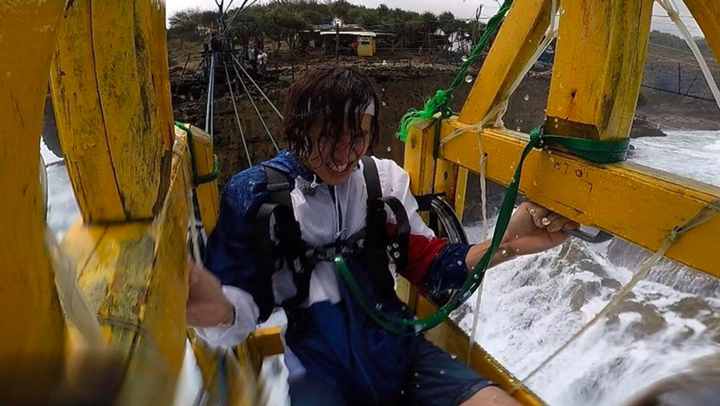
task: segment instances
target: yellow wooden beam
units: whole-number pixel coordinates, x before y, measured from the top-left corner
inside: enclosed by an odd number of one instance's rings
[[[441,159],[437,159],[436,164],[433,189],[433,193],[444,193],[450,205],[454,207],[457,183],[457,165],[448,161]]]
[[[464,167],[458,166],[456,189],[454,207],[456,213],[461,222],[463,221],[463,216],[465,211],[466,203],[467,185],[469,177],[469,171]]]
[[[685,3],[697,22],[704,34],[707,42],[714,53],[716,61],[720,64],[720,2],[713,0],[684,0]]]
[[[54,270],[46,242],[43,201],[39,181],[39,146],[50,64],[65,1],[21,2],[10,0],[0,0],[0,112],[3,122],[0,134],[0,188],[3,194],[0,204],[0,304],[4,314],[0,319],[0,363],[5,371],[0,377],[0,403],[13,404],[21,402],[42,404],[48,401],[58,382],[63,377],[65,324],[54,282]]]
[[[247,341],[239,347],[246,349],[235,352],[228,349],[211,346],[197,337],[191,329],[189,335],[194,354],[203,379],[203,390],[205,394],[205,404],[214,405],[223,403],[223,399],[228,399],[225,404],[241,406],[250,406],[258,404],[257,397],[259,393],[254,365],[248,357],[243,358],[243,354],[250,354],[247,350]],[[223,367],[226,373],[222,374]]]
[[[217,179],[196,186],[197,199],[201,216],[206,233],[210,236],[216,225],[220,207]],[[212,138],[200,128],[194,126],[190,126],[192,133],[194,161],[196,166],[195,173],[200,177],[207,176],[211,174],[215,168],[215,156],[213,152],[213,145]],[[185,131],[176,127],[175,132],[177,135],[186,136]]]
[[[551,0],[516,0],[508,14],[484,62],[473,87],[459,116],[460,121],[470,124],[476,123],[483,119],[496,104],[509,97],[512,86],[542,41],[550,22]]]
[[[502,388],[509,393],[523,405],[532,406],[545,404],[533,392],[526,387],[476,342],[470,348],[468,336],[456,325],[449,320],[426,333],[426,338],[433,343],[459,359],[466,362],[469,354],[470,358],[468,365],[484,377],[496,383]],[[431,315],[437,310],[437,306],[423,296],[419,296],[416,313],[418,317],[425,317]]]
[[[433,178],[435,170],[434,149],[435,140],[433,134],[435,122],[427,122],[420,125],[417,125],[410,128],[404,152],[404,168],[408,172],[410,179],[410,184],[412,193],[417,196],[427,194],[432,192],[434,183]]]
[[[168,185],[173,135],[164,29],[164,2],[142,0],[113,2],[85,0],[70,1],[66,9],[64,27],[60,34],[53,68],[51,84],[59,136],[64,149],[68,169],[82,215],[86,223],[97,223],[152,219],[162,206]]]
[[[282,337],[282,328],[279,326],[275,326],[258,329],[251,334],[248,338],[252,343],[253,345],[263,357],[282,354],[284,353],[284,345]]]
[[[545,125],[546,133],[596,139],[615,139],[628,137],[634,116],[645,64],[653,2],[648,0],[574,0],[563,2],[564,13],[561,18],[547,111],[548,118]]]
[[[605,165],[592,164],[571,155],[549,150],[535,150],[529,154],[524,167],[520,189],[528,198],[548,208],[583,224],[595,226],[652,251],[657,250],[673,228],[682,225],[704,208],[720,199],[720,188],[708,185],[642,166],[628,163]],[[441,154],[443,158],[479,173],[480,147],[488,154],[486,176],[494,182],[508,185],[527,139],[522,134],[506,130],[487,129],[481,134],[470,131],[446,144]],[[720,215],[685,235],[667,252],[668,257],[704,272],[720,277],[720,260],[716,254],[720,223]],[[444,136],[465,125],[452,118],[443,127]]]
[[[128,362],[120,404],[144,404],[150,402],[166,404],[172,400],[176,379],[181,367],[185,348],[185,309],[187,294],[186,246],[185,240],[190,212],[189,192],[191,187],[188,150],[185,138],[179,137],[175,144],[169,191],[160,212],[154,221],[101,226],[74,226],[64,238],[64,248],[77,267],[79,284],[92,309],[96,312],[101,323],[105,340]]]

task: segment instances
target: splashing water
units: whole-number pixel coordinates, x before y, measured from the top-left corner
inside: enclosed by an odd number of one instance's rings
[[[645,280],[640,282],[610,315],[596,324],[525,384],[551,405],[619,405],[656,381],[687,369],[694,360],[720,351],[720,280],[664,259]],[[640,248],[620,240],[594,245],[572,239],[561,246],[541,254],[523,257],[493,268],[485,277],[478,342],[519,378],[523,378],[572,336],[608,303],[621,286],[628,282],[640,263],[649,253]],[[629,161],[665,170],[703,182],[720,185],[720,132],[670,132],[668,137],[634,139],[632,143],[636,147]],[[452,317],[468,333],[472,325],[472,298]],[[478,224],[467,227],[469,237],[476,242],[482,231]]]

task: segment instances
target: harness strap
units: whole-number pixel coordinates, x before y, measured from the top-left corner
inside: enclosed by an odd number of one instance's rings
[[[297,290],[296,295],[284,301],[281,305],[286,308],[292,308],[298,306],[308,298],[312,267],[305,253],[305,244],[302,238],[299,224],[295,218],[290,193],[292,186],[287,174],[274,168],[263,165],[267,180],[267,189],[270,195],[270,202],[262,204],[258,211],[256,224],[258,235],[262,236],[258,242],[260,257],[271,264],[271,269],[281,269],[283,264],[287,265],[292,274],[294,284]],[[273,232],[277,241],[277,248],[271,236]]]
[[[293,185],[286,172],[264,165],[262,166],[266,175],[269,201],[261,205],[256,215],[255,232],[258,237],[256,244],[262,267],[272,270],[281,270],[285,264],[291,272],[297,292],[293,297],[284,301],[281,305],[288,310],[293,310],[307,300],[312,271],[317,261],[332,261],[338,255],[350,257],[360,255],[366,259],[368,266],[368,277],[380,301],[396,299],[393,276],[388,266],[391,259],[397,270],[405,269],[408,262],[407,256],[410,232],[410,225],[404,205],[397,198],[391,197],[383,198],[377,165],[371,157],[362,157],[363,169],[368,197],[366,227],[344,240],[320,247],[311,247],[303,241],[299,224],[294,215],[292,201],[290,195]],[[386,228],[387,220],[386,206],[390,208],[397,222],[397,227],[393,236],[389,236]]]
[[[389,300],[396,297],[393,275],[388,271],[389,257],[384,254],[388,247],[389,240],[386,229],[387,215],[385,208],[386,203],[383,199],[377,165],[372,157],[362,156],[363,172],[368,196],[367,200],[366,231],[365,256],[369,270],[368,275],[371,282],[375,289],[378,296],[382,300]],[[402,269],[400,265],[407,262],[406,249],[397,251],[391,255],[400,254],[393,258],[397,269]],[[407,216],[402,208],[396,216],[398,220],[398,227],[404,227],[399,224],[404,213],[405,222],[403,226],[407,226]]]
[[[396,197],[388,197],[383,199],[384,203],[391,209],[396,219],[397,224],[396,235],[392,240],[394,240],[388,248],[388,250],[397,269],[405,269],[408,262],[409,238],[411,230],[407,213],[402,203]]]

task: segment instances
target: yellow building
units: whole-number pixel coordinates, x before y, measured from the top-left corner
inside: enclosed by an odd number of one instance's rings
[[[328,49],[332,49],[332,42],[337,41],[343,54],[343,50],[352,49],[352,53],[362,57],[368,57],[375,56],[377,50],[376,45],[376,33],[368,31],[342,31],[338,32],[332,31],[326,31],[319,33],[323,39],[323,42],[330,44]]]

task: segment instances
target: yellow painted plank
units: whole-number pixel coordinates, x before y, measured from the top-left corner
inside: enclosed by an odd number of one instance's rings
[[[465,210],[466,200],[467,186],[469,175],[469,171],[464,167],[458,167],[458,171],[456,189],[455,200],[454,205],[455,211],[457,215],[461,222],[462,222]]]
[[[196,186],[197,197],[202,220],[206,233],[210,236],[216,225],[220,207],[218,185],[217,180],[202,184]],[[196,172],[199,177],[210,175],[214,171],[215,159],[212,138],[200,128],[194,126],[190,126],[192,133],[196,168]],[[181,136],[186,137],[185,131],[176,127],[175,133]]]
[[[137,222],[104,226],[76,226],[66,236],[64,246],[79,268],[79,284],[92,309],[98,314],[105,340],[129,363],[121,395],[121,404],[137,404],[151,401],[166,405],[174,394],[174,385],[182,363],[186,335],[185,308],[187,295],[186,244],[184,243],[188,225],[190,180],[188,150],[184,138],[180,137],[175,144],[169,192],[160,212],[153,222]]]
[[[433,188],[433,177],[435,169],[435,164],[433,156],[434,144],[434,123],[426,123],[422,125],[417,125],[410,128],[407,141],[405,146],[404,165],[404,169],[408,172],[410,179],[411,192],[416,196],[431,193]]]
[[[442,159],[437,159],[436,164],[433,191],[433,193],[444,193],[449,203],[453,205],[455,201],[456,188],[457,184],[457,165]]]
[[[65,10],[65,23],[61,29],[51,73],[51,87],[57,127],[65,155],[65,161],[80,209],[86,221],[91,222],[96,219],[103,219],[121,221],[125,219],[124,209],[115,180],[109,148],[105,139],[106,134],[100,99],[97,87],[93,48],[90,16],[87,10],[90,6],[89,0],[78,0]]]
[[[0,0],[0,116],[4,122],[0,135],[0,189],[4,195],[0,202],[0,307],[4,312],[0,322],[0,362],[6,369],[0,380],[0,404],[15,404],[22,398],[25,402],[41,404],[47,402],[53,387],[62,378],[65,342],[65,325],[54,281],[54,271],[47,245],[44,219],[41,215],[44,211],[39,178],[39,148],[50,63],[64,4],[63,1],[24,2]]]
[[[426,333],[426,338],[439,347],[463,361],[467,362],[468,354],[471,359],[469,364],[473,369],[484,377],[496,383],[502,388],[513,395],[521,404],[531,406],[544,404],[541,399],[519,381],[476,342],[470,349],[468,336],[457,326],[453,323],[448,321]],[[435,312],[438,308],[421,294],[418,299],[417,312],[418,317],[425,317]]]
[[[249,406],[258,404],[257,399],[259,392],[253,363],[248,355],[247,342],[243,344],[235,351],[211,346],[203,341],[191,330],[189,334],[194,353],[203,377],[203,389],[207,398],[206,404],[214,405],[220,403],[223,398],[230,400],[226,404]],[[224,363],[225,373],[221,375],[221,369]],[[275,334],[274,330],[267,333]]]
[[[248,364],[243,362],[233,351],[226,351],[225,356],[225,366],[227,374],[228,405],[241,406],[252,406],[260,404],[258,397],[258,387],[256,375],[254,375]]]
[[[711,203],[720,199],[720,188],[704,184],[653,169],[628,163],[607,165],[593,164],[570,155],[548,150],[534,150],[527,158],[520,187],[522,192],[530,199],[559,213],[583,224],[596,226],[626,240],[653,251],[657,249],[674,227],[682,225]],[[720,224],[720,215],[682,237],[668,252],[667,257],[712,275],[720,276],[720,259],[716,254]],[[488,154],[487,173],[488,179],[504,185],[509,183],[522,150],[526,142],[521,134],[506,130],[486,129],[481,136],[482,149]],[[480,151],[477,132],[470,132],[445,144],[442,157],[479,173]],[[462,124],[450,119],[443,128],[443,134],[447,135]]]
[[[508,14],[485,60],[459,116],[459,120],[465,123],[473,124],[482,120],[496,104],[509,97],[512,86],[531,57],[536,51],[543,39],[550,21],[551,0],[516,0]]]
[[[714,53],[716,61],[720,64],[720,3],[716,0],[684,0],[685,3],[697,22],[704,34],[707,41]]]
[[[165,55],[151,55],[164,47],[153,43],[165,40],[159,36],[157,8],[163,7],[161,2],[94,2],[90,0],[80,0],[68,3],[63,31],[60,36],[52,77],[52,89],[59,136],[64,147],[70,175],[83,218],[88,223],[96,223],[151,219],[160,210],[167,189],[171,158],[170,147],[172,140],[171,116],[168,112],[167,71],[163,72]]]
[[[284,345],[282,337],[282,328],[279,326],[275,326],[259,329],[258,329],[249,336],[249,341],[251,341],[254,348],[264,357],[281,354],[284,353]]]
[[[615,139],[628,137],[634,116],[645,64],[653,2],[646,0],[575,0],[563,2],[564,13],[561,18],[547,111],[548,118],[545,125],[546,133],[596,139]]]

